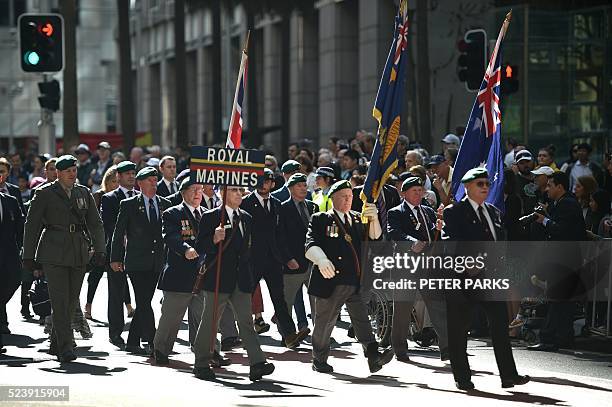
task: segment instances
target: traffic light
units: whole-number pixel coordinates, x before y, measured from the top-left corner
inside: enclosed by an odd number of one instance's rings
[[[60,100],[60,86],[57,80],[54,79],[48,82],[39,82],[38,85],[41,95],[38,99],[41,107],[42,108],[48,109],[54,112],[58,111],[60,106],[59,104]]]
[[[460,81],[465,83],[467,89],[471,91],[478,91],[482,83],[486,67],[487,47],[486,49],[487,39],[486,32],[482,29],[474,29],[466,32],[463,39],[458,42],[457,46],[460,53],[458,60],[457,74]]]
[[[61,15],[57,14],[21,14],[18,19],[21,63],[21,67],[24,72],[57,72],[63,70],[63,19]]]
[[[502,97],[505,95],[511,94],[517,92],[519,88],[518,71],[518,67],[514,65],[504,64],[501,68],[501,93]]]

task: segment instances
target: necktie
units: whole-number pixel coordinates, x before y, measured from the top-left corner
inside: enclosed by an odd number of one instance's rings
[[[154,202],[153,198],[149,198],[149,221],[152,223],[157,222],[157,214],[155,209]]]
[[[302,201],[298,203],[299,212],[303,222],[307,227],[309,223],[309,217],[307,209],[305,203]]]
[[[347,213],[346,215],[345,213],[344,218],[345,227],[347,231],[347,233],[350,233],[351,224]]]
[[[428,229],[426,221],[421,207],[416,205],[415,209],[417,213],[417,218],[419,222],[420,226],[419,230],[420,230],[422,237],[428,241],[431,242],[431,240]]]
[[[131,197],[129,198],[133,197],[134,193],[134,192],[135,191],[131,190],[129,191],[128,192],[128,197]]]
[[[269,211],[268,202],[268,200],[270,199],[266,198],[263,198],[264,208],[267,213],[271,212]]]
[[[232,222],[232,226],[233,230],[235,227],[235,233],[241,233],[240,228],[240,218],[238,210],[234,210],[233,215]]]
[[[173,194],[176,192],[175,185],[173,181],[171,184],[170,182],[170,193]]]
[[[387,229],[386,224],[387,226],[387,212],[385,200],[383,195],[384,191],[381,191],[378,199],[376,203],[376,204],[378,211],[379,220],[382,228],[385,230]]]
[[[201,216],[200,212],[198,208],[195,208],[194,212],[194,216],[197,224],[199,224],[201,220]]]
[[[484,213],[484,208],[481,206],[478,207],[478,212],[479,218],[483,228],[485,234],[487,238],[487,240],[491,240],[491,241],[495,240],[493,235],[489,227],[489,225]]]

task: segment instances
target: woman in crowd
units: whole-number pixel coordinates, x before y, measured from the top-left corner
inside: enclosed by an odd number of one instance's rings
[[[590,176],[582,176],[578,177],[575,190],[575,195],[583,211],[583,216],[587,225],[587,229],[590,229],[592,214],[590,210],[589,205],[591,199],[591,195],[598,189],[598,184],[594,177]]]
[[[537,161],[538,163],[537,168],[545,166],[552,168],[555,172],[560,170],[559,169],[554,161],[555,153],[555,147],[552,145],[548,145],[550,146],[540,148],[538,152]]]

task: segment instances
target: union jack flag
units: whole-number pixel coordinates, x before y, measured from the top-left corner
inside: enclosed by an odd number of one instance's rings
[[[491,56],[479,91],[473,106],[455,164],[453,172],[451,192],[457,201],[461,200],[465,193],[461,180],[467,171],[476,167],[486,167],[488,172],[491,185],[487,201],[503,211],[504,207],[504,196],[503,192],[504,180],[503,172],[504,168],[503,160],[504,154],[501,144],[501,116],[499,104],[500,99],[501,65],[502,58],[501,45],[511,19],[511,11],[504,21]]]
[[[243,123],[242,113],[243,101],[246,88],[246,83],[248,60],[248,56],[245,48],[242,53],[241,62],[237,82],[234,99],[226,143],[226,148],[240,148]]]

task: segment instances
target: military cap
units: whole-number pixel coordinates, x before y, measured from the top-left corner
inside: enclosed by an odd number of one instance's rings
[[[401,189],[403,193],[412,187],[423,186],[423,183],[420,177],[411,176],[403,181]]]
[[[263,179],[264,180],[273,180],[275,179],[274,172],[268,168],[264,168]]]
[[[135,171],[136,169],[136,164],[130,161],[121,161],[117,166],[117,172],[119,173],[123,173],[129,171]]]
[[[288,180],[287,183],[287,187],[290,187],[298,183],[307,181],[307,177],[304,174],[300,173],[295,173],[297,174],[293,174]]]
[[[158,172],[155,168],[151,167],[146,167],[142,169],[137,173],[136,178],[138,180],[143,180],[150,177],[154,176],[156,177],[158,176]]]
[[[191,185],[195,185],[197,183],[193,181],[192,182],[191,177],[187,176],[189,177],[185,177],[182,181],[179,188],[179,191],[183,191],[190,187]]]
[[[352,187],[351,183],[347,180],[342,180],[333,184],[330,189],[329,192],[328,196],[332,196],[334,193],[339,191],[343,189],[352,189]]]
[[[77,165],[77,160],[74,156],[70,155],[63,155],[58,158],[56,162],[56,169],[62,171]]]
[[[427,167],[440,164],[444,162],[445,160],[444,156],[440,155],[435,155],[431,157],[430,158],[430,159],[428,163],[427,162]]]
[[[286,173],[294,172],[299,170],[300,169],[300,165],[297,161],[293,160],[286,160],[288,161],[284,162],[281,168],[281,172]]]
[[[317,177],[318,176],[321,176],[333,178],[335,176],[333,168],[329,167],[318,167],[315,173]]]
[[[488,178],[488,173],[486,169],[486,168],[481,167],[477,167],[477,168],[470,169],[470,170],[466,172],[466,174],[462,177],[461,182],[464,183],[470,182],[476,179],[481,178]]]
[[[188,168],[183,170],[182,170],[176,178],[176,181],[180,183],[185,178],[190,176],[190,169]]]
[[[410,178],[415,176],[411,173],[407,171],[406,171],[399,174],[398,179],[400,181],[404,181]]]

